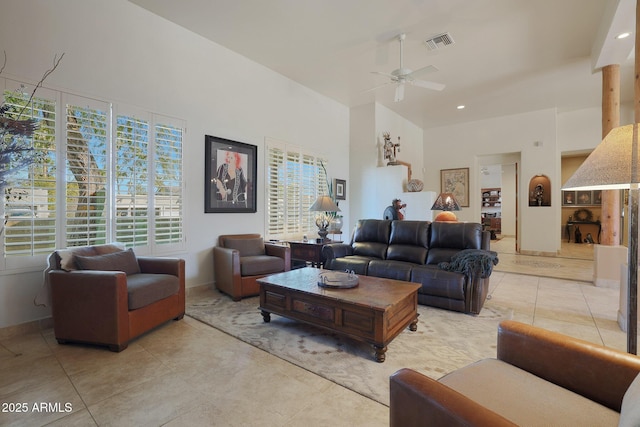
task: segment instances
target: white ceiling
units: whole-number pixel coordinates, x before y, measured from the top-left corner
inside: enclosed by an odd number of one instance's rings
[[[633,60],[628,58],[633,49],[634,35],[624,41],[613,40],[613,35],[623,31],[634,31],[635,4],[632,0],[220,0],[130,0],[130,1],[350,107],[377,101],[424,128],[555,107],[561,112],[601,105],[601,77],[599,67],[611,63],[621,63],[622,103],[633,101]],[[399,46],[394,37],[401,32],[407,34],[404,50],[404,66],[414,70],[431,64],[440,69],[421,78],[447,84],[442,93],[409,85],[406,89],[404,102],[394,103],[394,85],[367,92],[369,88],[385,83],[385,77],[370,73],[374,71],[390,72],[399,66]],[[444,31],[451,35],[456,44],[430,52],[423,41]],[[455,109],[460,103],[467,106],[462,110]]]

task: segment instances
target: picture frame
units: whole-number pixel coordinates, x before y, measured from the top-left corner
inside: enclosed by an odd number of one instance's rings
[[[574,191],[563,191],[562,194],[562,205],[565,206],[575,206],[576,204],[576,192]]]
[[[577,200],[577,205],[584,206],[588,206],[593,204],[592,201],[592,191],[586,190],[582,191],[577,191],[576,202]]]
[[[457,168],[455,169],[444,169],[440,170],[441,186],[441,193],[453,193],[458,203],[462,207],[469,207],[469,168]]]
[[[255,213],[257,209],[257,146],[205,134],[205,213]]]
[[[346,180],[339,179],[335,179],[334,185],[335,193],[335,199],[338,200],[346,200]]]
[[[562,191],[562,207],[581,206],[601,206],[602,202],[602,190],[595,190],[589,191],[586,190],[582,191]]]

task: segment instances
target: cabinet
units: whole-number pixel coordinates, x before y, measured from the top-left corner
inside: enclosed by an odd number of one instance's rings
[[[482,191],[482,208],[489,207],[500,207],[502,202],[501,197],[501,188],[484,188],[480,191]]]
[[[481,214],[483,229],[491,231],[492,238],[495,238],[495,233],[501,233],[501,211],[502,199],[501,188],[481,188]]]

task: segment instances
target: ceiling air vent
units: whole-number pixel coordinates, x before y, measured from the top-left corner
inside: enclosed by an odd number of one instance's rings
[[[435,50],[440,49],[446,47],[455,43],[453,39],[449,33],[443,33],[432,37],[426,40],[425,42],[429,50]]]

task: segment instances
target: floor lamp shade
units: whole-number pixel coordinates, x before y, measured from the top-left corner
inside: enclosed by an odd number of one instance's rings
[[[610,132],[562,187],[563,190],[604,190],[629,189],[629,228],[627,304],[627,352],[637,355],[637,295],[638,273],[638,219],[639,215],[638,206],[639,193],[638,186],[638,165],[640,164],[638,146],[638,123],[614,128]]]
[[[598,145],[578,169],[563,186],[563,190],[593,190],[630,189],[631,185],[638,183],[638,166],[640,162],[638,156],[638,123],[612,129],[602,142]]]

